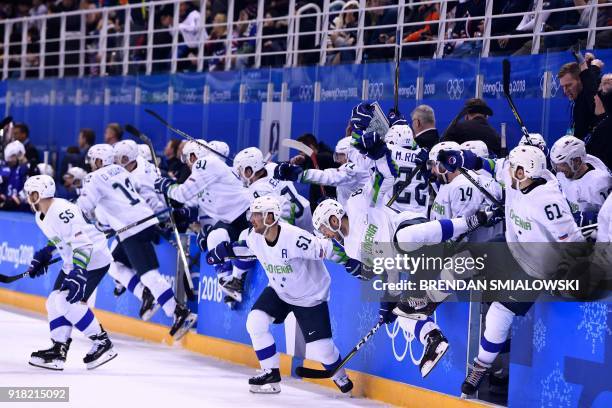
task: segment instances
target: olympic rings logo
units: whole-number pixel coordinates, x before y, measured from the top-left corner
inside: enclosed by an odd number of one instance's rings
[[[559,90],[561,86],[559,82],[558,81],[558,75],[554,74],[550,76],[550,84],[549,82],[550,95],[551,97],[555,97]],[[545,79],[546,76],[544,72],[540,79],[540,88],[542,92],[544,91]]]
[[[460,99],[464,91],[464,79],[459,79],[456,78],[447,80],[447,93],[450,99],[455,100]]]
[[[385,325],[385,329],[389,338],[391,339],[393,353],[396,361],[400,362],[404,360],[409,352],[413,364],[418,365],[424,356],[425,348],[423,348],[420,356],[416,359],[412,347],[412,343],[416,338],[414,335],[409,333],[399,325],[398,319],[396,319],[389,330],[389,324]],[[396,345],[396,338],[401,334],[404,339],[404,345]],[[435,323],[437,320],[436,313],[434,312],[433,318]]]
[[[381,82],[373,82],[368,84],[368,99],[373,100],[378,100],[382,99],[384,90],[384,84]]]
[[[298,95],[298,99],[304,101],[311,100],[313,99],[314,87],[313,85],[301,85],[299,88]]]

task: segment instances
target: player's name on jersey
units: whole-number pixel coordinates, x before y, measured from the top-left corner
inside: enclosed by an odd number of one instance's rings
[[[378,291],[442,291],[446,292],[451,291],[467,291],[471,290],[488,291],[532,291],[537,292],[544,291],[548,292],[565,291],[579,291],[580,287],[579,280],[516,280],[512,279],[504,280],[440,280],[401,280],[397,282],[384,282],[380,280],[375,280],[372,284],[374,289]]]

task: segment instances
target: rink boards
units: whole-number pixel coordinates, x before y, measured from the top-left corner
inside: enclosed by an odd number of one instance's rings
[[[593,303],[589,304],[539,304],[524,318],[516,319],[512,331],[514,339],[511,354],[510,407],[547,406],[612,406],[612,313],[609,304]],[[415,365],[422,353],[422,347],[395,324],[382,330],[350,361],[349,368],[355,372],[360,394],[395,404],[425,406],[432,403],[452,406],[466,403],[443,395],[456,396],[465,374],[467,350],[468,304],[444,304],[434,316],[448,338],[451,346],[447,354],[426,380],[422,379]],[[268,281],[260,267],[249,274],[245,299],[239,309],[230,311],[223,302],[212,269],[205,265],[201,274],[197,306],[199,318],[196,335],[190,335],[183,342],[183,347],[238,363],[252,365],[257,364],[245,327],[246,317],[250,307]],[[359,282],[333,263],[328,265],[332,280],[330,308],[334,336],[340,350],[345,353],[376,323],[378,304],[361,300]],[[101,321],[110,329],[157,341],[165,340],[170,319],[159,312],[149,324],[136,320],[139,302],[128,293],[116,299],[112,293],[113,281],[107,276],[102,282],[93,301],[102,314]],[[37,228],[31,215],[0,213],[0,267],[3,274],[17,274],[25,269],[34,250],[45,244],[45,239]],[[50,291],[60,267],[53,266],[47,275],[34,280],[26,278],[7,286],[12,292],[0,289],[0,301],[31,309],[44,310],[44,298]],[[300,341],[294,339],[294,327],[288,323],[289,330],[277,325],[273,330],[279,351],[296,355],[283,354],[282,365],[285,373],[302,362]],[[163,243],[157,248],[163,275],[173,281],[176,255],[168,243]]]

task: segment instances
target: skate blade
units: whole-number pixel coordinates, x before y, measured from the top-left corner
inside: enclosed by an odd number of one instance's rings
[[[173,336],[174,341],[178,341],[184,337],[191,327],[195,324],[197,320],[197,316],[193,313],[190,313],[190,314],[186,319],[182,326]]]
[[[153,308],[146,312],[141,316],[141,319],[144,321],[149,321],[157,312],[161,307],[157,302],[153,307]]]
[[[242,294],[238,292],[230,290],[227,289],[220,285],[221,291],[226,295],[230,297],[236,301],[237,302],[241,302],[242,300]]]
[[[250,391],[251,393],[260,394],[276,394],[280,393],[281,389],[280,387],[280,383],[268,383],[270,384],[260,385],[251,385],[250,387]]]
[[[437,356],[433,361],[429,361],[424,364],[421,370],[422,378],[425,378],[433,369],[446,352],[448,350],[449,344],[448,342],[442,342],[436,347],[436,352]]]
[[[117,357],[118,353],[112,348],[102,355],[96,360],[92,362],[88,363],[86,363],[86,366],[87,370],[92,370],[101,366],[107,363]]]
[[[55,360],[51,362],[45,362],[43,359],[32,357],[29,362],[29,365],[40,368],[56,371],[63,371],[64,363],[65,362],[61,361]]]
[[[393,309],[392,313],[398,316],[407,318],[415,320],[419,320],[423,321],[428,319],[429,316],[427,314],[419,313],[405,313],[400,309],[396,307],[397,308]]]

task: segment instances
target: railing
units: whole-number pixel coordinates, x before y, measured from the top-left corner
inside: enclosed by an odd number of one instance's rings
[[[268,17],[269,7],[264,0],[259,0],[255,16],[236,8],[236,0],[227,0],[224,17],[217,15],[209,24],[205,21],[207,2],[203,0],[198,9],[200,17],[196,25],[185,28],[175,22],[183,22],[179,0],[159,0],[146,3],[96,9],[86,9],[42,16],[18,18],[0,21],[4,37],[0,39],[2,51],[2,78],[32,78],[142,74],[161,72],[226,70],[249,67],[315,64],[323,65],[341,62],[361,63],[369,60],[392,59],[398,52],[402,58],[442,58],[449,55],[487,56],[506,52],[493,44],[511,41],[524,41],[529,52],[537,55],[553,39],[566,38],[560,43],[566,48],[577,41],[583,49],[591,49],[598,45],[598,37],[612,28],[605,24],[612,19],[612,3],[586,0],[583,5],[546,10],[543,0],[536,0],[533,10],[514,13],[494,14],[493,0],[486,0],[482,16],[456,16],[457,9],[446,1],[324,0],[322,9],[314,3],[297,6],[295,0],[290,0],[287,15]],[[496,33],[494,29],[501,18],[522,18],[526,16],[534,18],[533,30],[522,33]],[[559,27],[555,30],[544,29],[546,17],[572,11],[581,14],[580,25]],[[440,16],[429,21],[405,21],[404,17],[420,7],[432,7]],[[428,35],[415,42],[404,42],[404,36],[430,24]],[[346,27],[332,26],[334,20],[346,16],[355,20]],[[347,34],[345,44],[333,44],[331,38]],[[463,24],[466,28],[459,37],[455,36]],[[400,45],[396,44],[395,35],[402,37]],[[345,12],[343,8],[350,5],[355,10]],[[481,29],[466,29],[481,24]]]

